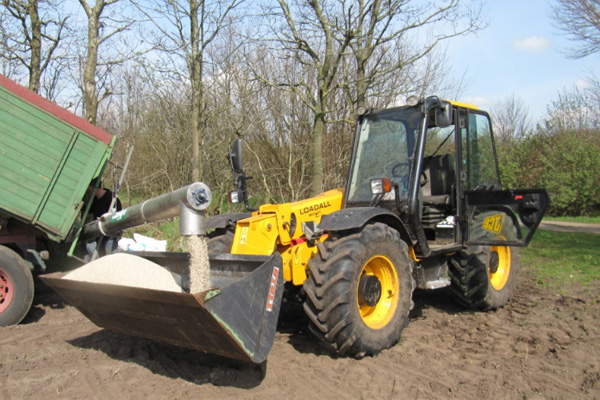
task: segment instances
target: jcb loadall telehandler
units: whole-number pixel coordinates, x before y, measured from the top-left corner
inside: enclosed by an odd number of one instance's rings
[[[137,308],[128,308],[125,321],[116,328],[112,322],[128,301],[123,288],[117,287],[122,297],[118,307],[105,285],[87,285],[104,304],[91,305],[86,311],[85,299],[78,299],[80,309],[100,326],[253,362],[262,362],[271,347],[277,319],[271,316],[280,309],[282,280],[303,288],[304,306],[310,329],[324,345],[339,354],[357,357],[376,354],[398,342],[413,304],[412,295],[414,288],[432,289],[451,286],[457,301],[469,307],[481,310],[497,309],[507,303],[514,289],[519,268],[517,247],[528,244],[549,204],[546,190],[502,190],[489,115],[473,106],[430,97],[423,100],[412,98],[406,106],[381,111],[360,110],[347,183],[344,190],[331,190],[313,198],[292,203],[263,205],[251,213],[224,214],[208,219],[212,290],[197,294],[182,293],[181,303],[189,304],[191,295],[200,304],[197,321],[191,330],[200,336],[209,327],[208,339],[178,334],[181,326],[188,323],[178,318],[178,301],[171,299],[161,303],[161,293],[143,289],[130,300]],[[241,141],[235,140],[230,150],[230,157],[237,179],[230,199],[247,203],[246,178],[242,163]],[[230,319],[224,322],[221,314],[205,313],[212,301],[220,298]],[[69,292],[78,290],[75,285],[51,277],[50,282],[69,299]],[[104,317],[98,318],[96,311],[111,304]],[[250,332],[260,335],[248,341],[238,339]],[[161,324],[161,335],[152,334],[156,324]],[[159,316],[156,308],[168,310]],[[174,255],[164,254],[165,259],[174,259]]]

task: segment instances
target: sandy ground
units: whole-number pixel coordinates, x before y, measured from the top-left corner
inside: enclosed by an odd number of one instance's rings
[[[274,346],[266,362],[260,365],[247,365],[221,358],[110,332],[96,327],[72,307],[64,304],[57,295],[39,282],[35,305],[22,325],[0,328],[0,399],[182,399],[186,398],[209,399],[339,399],[600,399],[600,284],[585,288],[563,288],[561,294],[539,289],[524,266],[517,291],[512,301],[500,311],[484,313],[466,311],[453,303],[447,290],[415,293],[415,308],[400,343],[376,356],[360,360],[332,357],[317,345],[305,329],[306,321],[299,309],[288,304],[282,314]]]

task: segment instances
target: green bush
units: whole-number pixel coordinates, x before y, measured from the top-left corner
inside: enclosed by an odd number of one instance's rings
[[[600,215],[600,155],[600,142],[595,131],[560,131],[550,136],[546,135],[541,132],[521,140],[498,144],[498,155],[501,174],[504,186],[508,188],[544,188],[550,193],[551,203],[549,215],[557,216],[566,215],[586,215],[593,216]]]

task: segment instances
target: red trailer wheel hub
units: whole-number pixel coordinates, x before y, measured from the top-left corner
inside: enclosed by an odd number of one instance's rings
[[[8,274],[4,270],[0,269],[0,313],[6,311],[10,305],[12,301],[14,292],[14,285]]]

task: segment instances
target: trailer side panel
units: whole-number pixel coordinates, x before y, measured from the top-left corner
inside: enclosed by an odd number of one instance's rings
[[[114,140],[112,136],[78,117],[55,105],[61,112],[57,112],[46,103],[53,104],[0,75],[0,116],[0,213],[19,220],[34,227],[43,235],[55,241],[60,241],[65,239],[78,215],[85,192],[91,180],[100,174],[111,153]],[[79,122],[77,127],[73,122]]]

